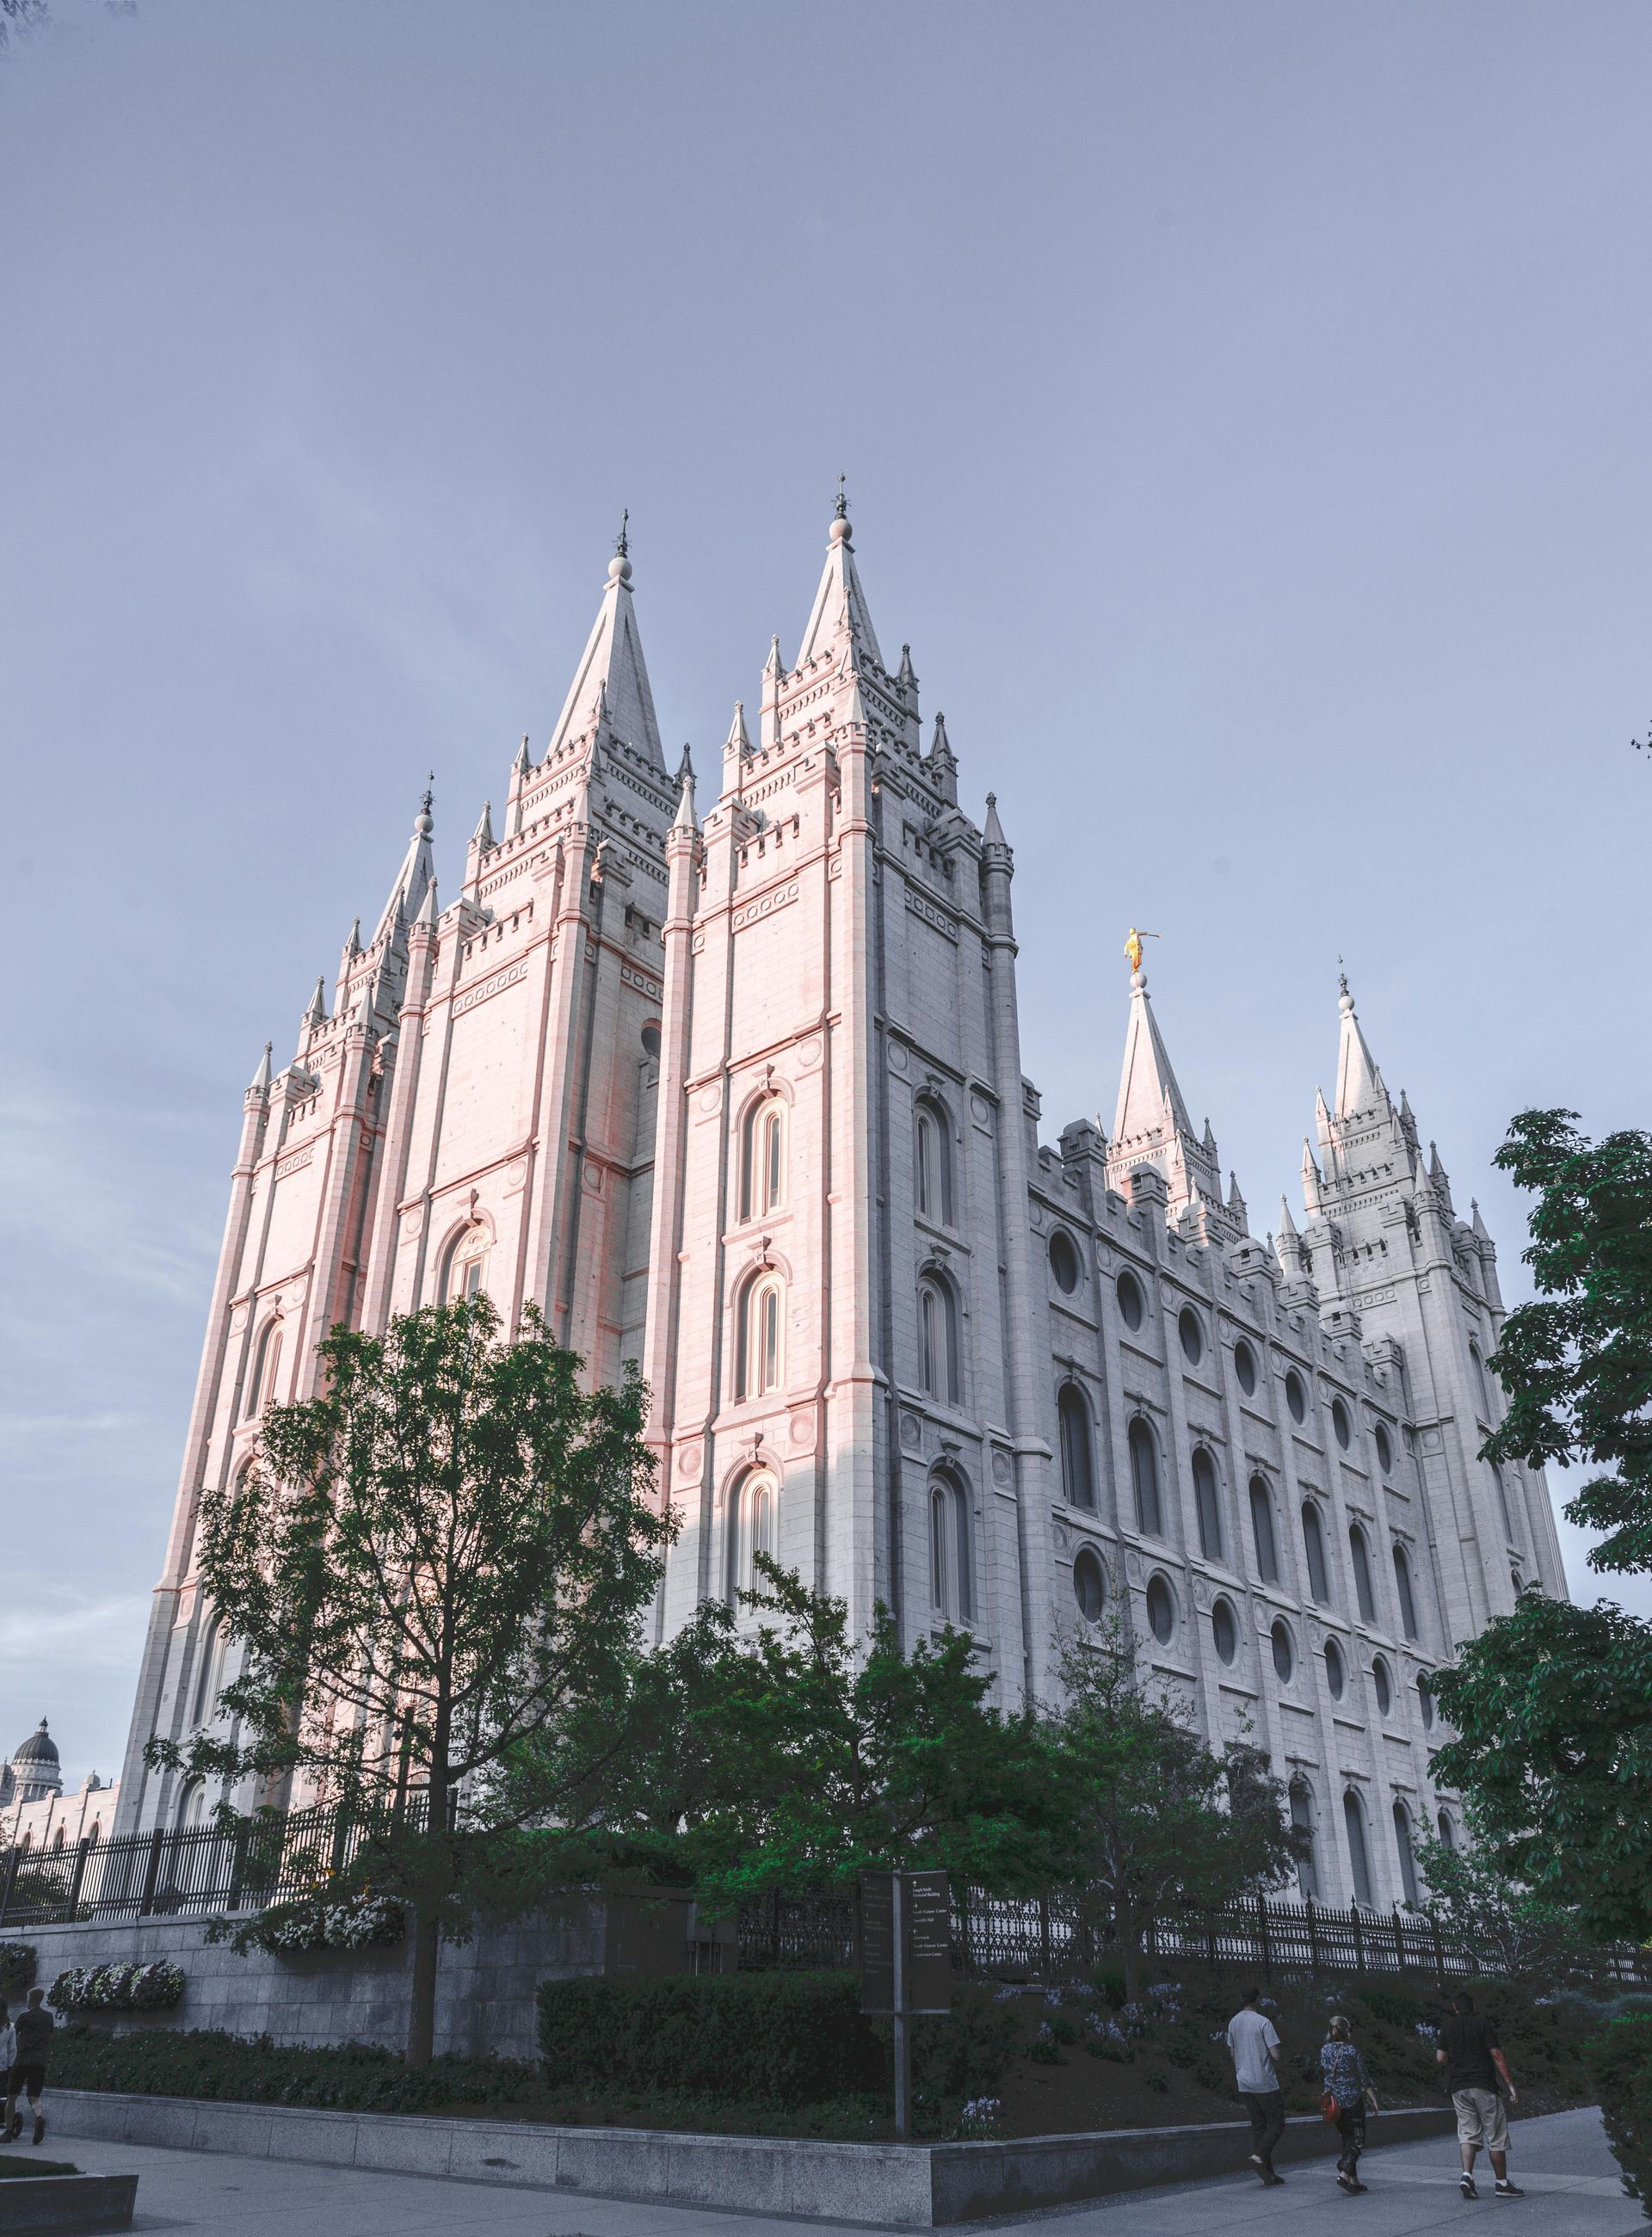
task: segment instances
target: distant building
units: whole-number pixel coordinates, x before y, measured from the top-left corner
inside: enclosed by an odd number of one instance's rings
[[[1004,1705],[1056,1691],[1062,1640],[1119,1610],[1136,1632],[1143,1671],[1171,1685],[1215,1745],[1246,1733],[1266,1749],[1316,1852],[1303,1881],[1325,1900],[1389,1905],[1413,1892],[1417,1837],[1457,1834],[1457,1803],[1431,1777],[1432,1671],[1526,1589],[1565,1590],[1543,1476],[1479,1457],[1504,1405],[1486,1366],[1503,1323],[1492,1241],[1382,1077],[1345,983],[1338,1008],[1335,1088],[1301,1153],[1302,1210],[1261,1239],[1173,1071],[1132,934],[1124,1059],[1111,1134],[1087,1118],[1041,1142],[1040,1096],[1021,1072],[1011,851],[991,795],[979,822],[960,806],[959,763],[940,716],[924,743],[910,653],[886,665],[841,506],[796,662],[770,646],[752,730],[737,703],[710,808],[663,754],[622,538],[584,655],[545,753],[515,756],[499,822],[483,808],[453,901],[438,904],[428,798],[372,934],[345,940],[331,1002],[318,981],[290,1060],[250,1082],[194,1409],[123,1770],[122,1830],[200,1821],[219,1798],[144,1763],[145,1742],[201,1730],[237,1667],[195,1567],[199,1500],[249,1465],[263,1409],[316,1390],[318,1342],[336,1322],[380,1330],[392,1313],[486,1289],[508,1323],[529,1299],[600,1381],[642,1362],[662,1489],[681,1517],[656,1616],[665,1637],[709,1597],[734,1601],[764,1551],[846,1603],[857,1633],[882,1601],[909,1646],[947,1620],[970,1630]],[[1093,907],[1127,883],[1132,850],[1173,844],[1187,805],[1113,769],[1072,805],[1094,834]],[[1041,722],[1034,668],[1021,752]]]
[[[85,1835],[97,1840],[113,1831],[119,1783],[104,1784],[93,1771],[76,1795],[64,1796],[59,1753],[43,1716],[37,1728],[21,1743],[8,1761],[0,1765],[0,1848],[23,1844],[36,1849],[73,1845]]]

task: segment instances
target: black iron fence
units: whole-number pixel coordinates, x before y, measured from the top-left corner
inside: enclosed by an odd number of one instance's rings
[[[332,1809],[313,1809],[287,1815],[36,1849],[23,1844],[0,1850],[0,1930],[64,1923],[249,1913],[314,1891],[353,1864],[374,1828]],[[1354,1975],[1424,1971],[1443,1978],[1509,1970],[1510,1952],[1495,1937],[1454,1934],[1424,1912],[1348,1910],[1261,1897],[1160,1919],[1149,1937],[1150,1956],[1252,1970]],[[1081,1976],[1105,1964],[1113,1946],[1110,1930],[1068,1897],[1008,1898],[965,1886],[955,1890],[952,1954],[959,1972],[1008,1983],[1052,1983]],[[757,1897],[740,1905],[737,1920],[741,1969],[841,1969],[856,1963],[856,1917],[852,1892]],[[1621,1981],[1652,1985],[1652,1950],[1621,1949],[1598,1953],[1598,1971]]]

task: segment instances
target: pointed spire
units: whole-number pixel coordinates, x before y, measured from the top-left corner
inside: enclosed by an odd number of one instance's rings
[[[301,1020],[301,1030],[314,1030],[327,1021],[324,992],[324,975],[318,977],[313,994]]]
[[[1340,1031],[1335,1109],[1335,1117],[1341,1119],[1380,1107],[1387,1102],[1386,1092],[1358,1020],[1354,1001],[1345,973],[1339,980]]]
[[[743,701],[736,699],[730,728],[724,749],[725,755],[735,754],[749,757],[752,750],[744,717]]]
[[[987,844],[1005,848],[1008,842],[998,815],[995,793],[989,792],[986,797],[986,816],[982,835]]]
[[[852,665],[862,652],[882,670],[883,663],[856,570],[844,494],[840,487],[836,514],[830,525],[827,558],[796,663],[798,670],[820,656],[844,654]]]
[[[428,882],[419,914],[415,921],[419,925],[433,929],[438,923],[439,912],[436,879],[433,876]]]
[[[904,687],[915,691],[918,681],[911,659],[909,644],[903,643],[902,649],[902,657],[896,680]]]
[[[632,603],[632,566],[628,556],[624,528],[610,566],[600,606],[551,740],[547,758],[553,758],[584,727],[595,701],[597,721],[630,745],[651,756],[663,771],[664,762],[651,689]]]
[[[1213,1160],[1217,1154],[1217,1143],[1210,1119],[1207,1116],[1204,1123],[1202,1138],[1203,1145]]]
[[[417,914],[433,874],[433,854],[432,846],[433,790],[427,785],[406,855],[373,937],[374,946]]]
[[[261,1060],[246,1092],[249,1094],[263,1095],[268,1093],[272,1080],[272,1063],[273,1042],[266,1041]]]
[[[529,734],[524,734],[516,756],[512,765],[512,774],[520,780],[532,773],[532,764],[529,749]]]
[[[361,954],[360,931],[360,920],[358,916],[354,919],[351,929],[345,944],[344,954],[347,960],[354,960]]]
[[[486,801],[472,835],[472,846],[485,851],[492,848],[495,842],[491,819],[491,801]]]
[[[764,665],[763,673],[765,678],[780,679],[784,677],[785,670],[780,650],[780,641],[777,633],[771,637],[770,650]]]
[[[685,744],[678,772],[679,799],[672,827],[675,831],[685,831],[691,835],[697,829],[695,808],[695,779],[690,748]]]
[[[1293,1242],[1299,1242],[1299,1237],[1286,1198],[1282,1194],[1280,1201],[1280,1237],[1282,1241],[1287,1238]]]
[[[930,757],[934,760],[955,763],[955,757],[950,747],[943,713],[936,712],[930,749]]]
[[[1116,1149],[1144,1136],[1179,1134],[1193,1138],[1191,1119],[1152,1009],[1145,972],[1133,972],[1131,1009],[1117,1109],[1112,1138]]]
[[[1245,1224],[1247,1208],[1238,1182],[1236,1173],[1230,1169],[1230,1186],[1227,1201],[1228,1210],[1234,1215],[1242,1228]]]
[[[1477,1200],[1471,1199],[1471,1229],[1477,1238],[1483,1242],[1490,1243],[1491,1239],[1485,1225]]]
[[[1312,1217],[1319,1212],[1322,1175],[1308,1138],[1304,1136],[1301,1166],[1301,1181],[1305,1208]]]

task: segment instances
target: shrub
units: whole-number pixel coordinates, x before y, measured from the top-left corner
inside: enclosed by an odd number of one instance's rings
[[[539,1992],[540,2049],[546,2082],[646,2091],[677,2091],[798,2105],[883,2088],[885,2059],[871,2024],[859,2011],[858,1982],[851,1974],[736,1974],[725,1976],[585,1978],[544,1983]]]
[[[315,1897],[268,1910],[236,1936],[238,1945],[280,1955],[304,1953],[328,1949],[350,1950],[400,1944],[405,1936],[405,1911],[402,1904],[390,1897],[368,1895],[332,1899]]]
[[[1625,2192],[1642,2201],[1644,2214],[1652,2220],[1652,2014],[1636,2010],[1610,2021],[1584,2042],[1583,2057],[1602,2108],[1609,2143],[1621,2167]]]
[[[0,1995],[9,1999],[22,1996],[34,1983],[36,1968],[36,1952],[32,1945],[18,1942],[0,1943]]]
[[[56,1977],[47,1999],[57,2011],[166,2009],[175,2008],[182,2000],[186,1982],[182,1968],[167,1961],[157,1961],[147,1965],[133,1963],[66,1969]]]
[[[117,2036],[88,2025],[73,2023],[59,2029],[53,2042],[51,2080],[65,2088],[338,2109],[420,2113],[453,2103],[499,2104],[534,2101],[542,2095],[535,2069],[525,2061],[438,2057],[424,2069],[407,2069],[399,2053],[368,2045],[321,2046],[276,2045],[268,2038],[247,2039],[215,2030],[149,2030]]]

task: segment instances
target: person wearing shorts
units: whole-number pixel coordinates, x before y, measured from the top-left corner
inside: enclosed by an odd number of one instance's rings
[[[44,1991],[38,1987],[30,1990],[25,2009],[15,2022],[16,2058],[7,2082],[4,2132],[6,2141],[14,2140],[21,2133],[22,2119],[17,2109],[18,2097],[26,2094],[34,2116],[32,2142],[38,2146],[46,2133],[46,2119],[40,2107],[54,2024],[52,2015],[44,2009]]]
[[[1460,2191],[1465,2201],[1479,2198],[1473,2172],[1477,2154],[1483,2148],[1489,2154],[1495,2178],[1495,2196],[1517,2199],[1524,2194],[1508,2179],[1507,2168],[1509,2130],[1503,2091],[1511,2104],[1517,2096],[1492,2021],[1476,2013],[1472,1994],[1462,1990],[1454,1997],[1454,2016],[1441,2029],[1436,2062],[1445,2070],[1445,2082],[1456,2115],[1461,2161]]]

